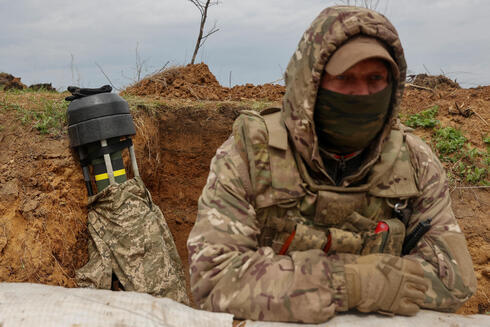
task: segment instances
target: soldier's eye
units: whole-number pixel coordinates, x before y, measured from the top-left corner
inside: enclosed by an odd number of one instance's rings
[[[370,75],[370,79],[374,81],[378,81],[383,80],[386,78],[383,75],[379,74],[372,74],[374,75]]]

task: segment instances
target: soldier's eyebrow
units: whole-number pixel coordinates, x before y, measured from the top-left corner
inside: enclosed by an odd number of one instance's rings
[[[386,69],[378,68],[374,68],[364,73],[367,75],[377,74],[382,75],[388,74],[390,72]]]

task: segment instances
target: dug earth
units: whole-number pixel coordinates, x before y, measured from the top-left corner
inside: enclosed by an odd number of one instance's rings
[[[80,167],[70,151],[65,126],[57,133],[41,134],[33,121],[26,123],[24,108],[36,108],[36,104],[51,101],[62,102],[66,95],[43,91],[24,93],[0,92],[0,282],[28,282],[75,287],[74,272],[88,261],[87,246],[86,210],[87,196]],[[130,104],[137,131],[134,141],[141,174],[155,201],[161,208],[170,227],[185,268],[188,287],[188,272],[186,241],[195,220],[198,198],[206,181],[210,161],[218,147],[230,134],[232,124],[241,109],[261,110],[279,100],[283,91],[280,86],[268,87],[267,97],[261,98],[256,87],[244,87],[255,91],[248,99],[245,90],[235,98],[230,90],[222,92],[224,97],[211,100],[199,99],[202,94],[195,91],[206,78],[196,78],[194,82],[178,82],[191,89],[183,99],[167,99],[162,94],[165,88],[155,86],[155,94],[140,95],[128,91],[125,96]],[[451,126],[462,131],[471,145],[481,151],[486,151],[485,139],[489,133],[490,86],[464,90],[450,85],[438,87],[430,85],[423,88],[408,87],[402,104],[402,119],[437,105],[438,111],[435,117],[443,126]],[[460,177],[451,180],[451,195],[454,212],[467,238],[478,281],[478,293],[458,311],[464,314],[490,312],[490,218],[490,190],[480,185],[488,185],[488,174],[483,177],[483,183],[469,184]],[[416,128],[415,132],[426,139],[431,146],[435,146],[434,132],[425,128]],[[446,162],[446,170],[457,175],[459,162]],[[475,113],[467,116],[455,113],[456,107],[470,108]]]

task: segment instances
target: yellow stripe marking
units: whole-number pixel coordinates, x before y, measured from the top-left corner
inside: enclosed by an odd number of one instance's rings
[[[95,175],[95,180],[98,181],[105,180],[109,178],[108,174],[106,173],[101,174]],[[125,175],[125,169],[122,169],[114,171],[114,177],[119,177],[117,176]]]

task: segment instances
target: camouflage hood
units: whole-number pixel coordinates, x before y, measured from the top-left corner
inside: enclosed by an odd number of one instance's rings
[[[400,74],[399,80],[394,82],[394,91],[390,106],[390,112],[385,126],[378,137],[371,143],[368,157],[362,169],[373,164],[380,154],[383,144],[396,120],[398,110],[402,97],[406,72],[406,64],[402,47],[396,30],[386,17],[374,11],[362,8],[349,6],[335,6],[323,10],[304,34],[288,65],[285,75],[286,91],[283,101],[283,118],[295,148],[309,167],[316,171],[323,171],[323,165],[318,148],[318,144],[313,117],[317,93],[325,65],[336,50],[348,40],[359,35],[374,37],[383,42],[391,53],[399,68]]]

